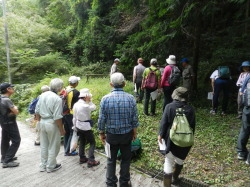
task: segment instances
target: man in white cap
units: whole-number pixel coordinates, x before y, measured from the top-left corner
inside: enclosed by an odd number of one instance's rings
[[[116,72],[118,72],[117,64],[118,65],[120,61],[117,57],[114,61],[113,65],[111,67],[110,75],[111,75]]]
[[[98,123],[98,127],[100,138],[103,143],[107,142],[110,144],[111,158],[107,158],[106,184],[108,186],[117,186],[118,180],[116,174],[116,163],[118,150],[120,149],[121,153],[120,173],[119,182],[120,186],[131,186],[130,181],[130,174],[131,146],[131,142],[135,140],[136,136],[136,129],[139,124],[138,119],[138,115],[137,111],[136,102],[133,96],[123,91],[125,84],[124,76],[120,73],[115,73],[111,75],[111,81],[110,85],[114,88],[112,92],[104,96],[101,101],[100,105],[100,109]]]
[[[176,57],[173,55],[169,55],[169,58],[166,59],[167,64],[168,64],[164,69],[164,70],[161,81],[161,88],[163,88],[164,95],[164,99],[163,110],[164,111],[166,105],[172,102],[172,98],[171,96],[173,92],[176,87],[176,85],[172,83],[169,82],[169,78],[171,77],[172,71],[173,70],[178,69],[176,65]],[[180,69],[179,71],[179,79],[180,77]]]
[[[78,101],[79,97],[79,91],[75,89],[78,85],[80,78],[81,77],[71,76],[69,79],[69,85],[66,89],[67,95],[66,103],[64,105],[63,111],[64,115],[63,120],[65,132],[64,141],[65,156],[74,156],[78,154],[78,153],[74,151],[70,153],[70,143],[72,138],[73,132],[72,128],[73,126],[73,121],[72,123],[73,115],[73,108],[74,104]]]

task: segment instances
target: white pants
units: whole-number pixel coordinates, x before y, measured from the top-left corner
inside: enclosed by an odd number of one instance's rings
[[[183,165],[184,160],[182,160],[176,157],[170,152],[167,154],[166,155],[164,165],[164,173],[168,174],[173,173],[173,167],[174,163],[177,163],[179,165]]]
[[[35,141],[36,143],[40,143],[40,122],[38,121],[36,121],[36,132]]]
[[[41,119],[40,124],[40,135],[41,133],[40,141],[41,155],[41,159],[40,168],[43,169],[47,169],[47,171],[50,171],[54,169],[57,163],[56,158],[60,150],[60,134],[59,127],[58,127],[53,119]]]

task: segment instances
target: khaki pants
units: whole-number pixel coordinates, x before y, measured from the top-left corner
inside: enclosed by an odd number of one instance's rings
[[[40,124],[40,141],[41,155],[41,159],[40,168],[43,169],[47,169],[47,171],[50,171],[54,169],[57,163],[56,158],[60,150],[60,134],[59,127],[58,127],[53,119],[41,119]]]

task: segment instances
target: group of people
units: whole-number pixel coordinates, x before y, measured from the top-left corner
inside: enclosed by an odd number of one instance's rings
[[[193,107],[188,104],[189,91],[192,89],[194,74],[187,58],[182,59],[183,69],[182,73],[183,81],[183,86],[176,88],[176,84],[171,84],[171,77],[176,66],[176,59],[174,55],[170,55],[166,60],[167,64],[162,73],[157,66],[157,59],[151,59],[149,68],[143,67],[143,59],[139,58],[133,72],[133,80],[137,93],[137,101],[133,95],[126,93],[123,89],[126,83],[123,74],[118,72],[117,64],[121,61],[116,58],[110,74],[110,85],[113,91],[103,97],[100,103],[100,108],[98,122],[99,137],[103,144],[110,144],[111,157],[107,159],[106,186],[117,186],[117,181],[123,187],[131,186],[130,176],[131,142],[137,137],[137,128],[139,124],[137,107],[136,103],[142,102],[144,94],[144,114],[149,116],[148,109],[149,101],[151,97],[151,93],[157,90],[163,89],[164,97],[163,113],[161,118],[158,136],[158,141],[166,145],[164,152],[165,157],[164,166],[164,187],[169,187],[173,183],[178,182],[179,175],[183,167],[183,163],[189,152],[192,146],[182,147],[175,144],[170,137],[170,130],[176,115],[177,109],[181,108],[183,113],[186,117],[189,125],[194,133],[195,129],[195,113]],[[92,130],[93,126],[93,121],[91,118],[91,112],[96,110],[96,106],[92,101],[92,95],[89,89],[85,88],[79,91],[75,88],[79,85],[80,78],[72,75],[69,79],[69,86],[63,89],[64,85],[63,81],[58,78],[52,79],[49,87],[45,85],[41,89],[42,93],[39,97],[35,110],[35,118],[39,121],[40,145],[41,150],[40,171],[50,173],[59,170],[62,166],[56,159],[60,149],[61,136],[64,136],[64,152],[65,156],[75,156],[79,154],[79,164],[87,163],[88,167],[98,166],[101,163],[95,159],[94,153],[96,141]],[[18,109],[12,102],[10,97],[14,92],[14,85],[7,83],[2,83],[0,86],[1,93],[0,110],[0,121],[2,129],[1,152],[2,155],[1,160],[3,168],[14,167],[19,166],[16,155],[21,139],[16,120]],[[250,160],[250,155],[246,147],[249,136],[250,125],[249,120],[250,107],[245,106],[242,113],[242,126],[237,145],[238,159],[245,160],[248,165]],[[248,87],[250,92],[249,76],[245,76],[245,79],[236,83],[241,86],[239,95],[242,95]],[[70,149],[70,143],[75,132],[78,136],[80,141],[79,152]],[[117,156],[119,149],[121,153],[120,174],[119,180],[116,175],[116,164]],[[145,87],[150,73],[154,83],[152,88]],[[151,115],[155,115],[156,100],[151,101]],[[245,66],[250,67],[250,62],[242,64],[242,69],[247,73]],[[86,142],[90,144],[87,157],[85,151]],[[217,79],[215,79],[215,84],[214,91],[216,92],[216,85]]]
[[[156,100],[151,99],[151,103],[150,114],[148,113],[149,107],[149,102],[151,97],[151,93],[157,90],[164,93],[163,112],[166,105],[172,102],[173,100],[171,96],[178,83],[169,81],[170,76],[172,75],[174,70],[172,69],[177,69],[178,72],[174,72],[177,74],[179,80],[182,75],[182,86],[186,88],[190,92],[192,89],[194,83],[194,79],[195,75],[192,67],[189,63],[189,61],[187,58],[183,58],[180,62],[182,65],[182,72],[178,69],[175,55],[170,55],[166,60],[167,65],[165,68],[161,68],[158,63],[156,58],[152,58],[150,61],[150,67],[146,68],[143,64],[143,60],[144,59],[140,58],[136,61],[138,65],[135,66],[133,70],[133,82],[135,86],[135,90],[138,104],[142,102],[144,96],[145,94],[144,105],[144,115],[155,115],[156,113]],[[147,78],[151,72],[155,72],[156,78],[155,82],[156,86],[154,88],[150,88],[145,85]],[[117,66],[121,60],[115,59],[110,72],[111,76],[114,72],[118,72]]]

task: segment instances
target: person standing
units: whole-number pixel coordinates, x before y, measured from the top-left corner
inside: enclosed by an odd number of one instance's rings
[[[36,118],[36,114],[34,117],[34,121],[36,122],[34,122],[36,125],[36,133],[34,145],[36,146],[40,145],[40,123]],[[43,93],[50,90],[49,86],[45,85],[44,84],[41,88],[41,92]],[[38,99],[40,96],[39,94]]]
[[[193,107],[187,104],[188,92],[187,88],[182,87],[178,87],[178,88],[174,90],[172,96],[173,100],[171,103],[166,105],[162,118],[160,122],[160,126],[159,131],[158,140],[162,145],[162,139],[164,139],[166,144],[164,168],[164,187],[171,187],[172,179],[173,176],[173,183],[174,183],[178,182],[178,178],[181,171],[182,170],[184,161],[188,154],[192,146],[186,147],[181,147],[176,145],[171,141],[170,136],[170,130],[172,126],[174,119],[176,115],[176,109],[178,108],[182,108],[185,114],[190,126],[193,130],[194,133],[195,129],[195,113]],[[174,166],[175,167],[174,172],[172,166],[174,165]]]
[[[102,98],[100,105],[100,109],[98,123],[98,128],[100,136],[100,140],[105,144],[105,142],[110,143],[111,158],[107,158],[107,163],[106,182],[107,186],[117,186],[118,180],[116,176],[116,163],[118,150],[120,149],[121,153],[120,174],[119,181],[120,187],[124,187],[131,186],[130,179],[130,174],[131,146],[131,141],[136,139],[136,129],[139,124],[138,119],[138,115],[137,111],[136,102],[134,98],[131,94],[124,92],[123,88],[125,85],[125,80],[123,74],[119,73],[115,73],[111,75],[111,80],[110,84],[113,89],[113,91]]]
[[[79,83],[80,77],[72,76],[71,76],[68,81],[69,81],[69,85],[66,89],[67,95],[66,103],[67,107],[67,111],[64,111],[63,121],[65,132],[66,132],[64,138],[64,148],[65,156],[76,156],[78,153],[75,151],[74,151],[70,153],[70,143],[72,138],[73,132],[73,128],[72,130],[73,125],[73,121],[72,123],[73,117],[73,108],[74,104],[78,101],[79,97],[79,91],[75,88],[77,87]]]
[[[171,96],[176,86],[168,82],[169,77],[170,77],[173,66],[176,66],[176,57],[173,55],[169,55],[169,58],[166,59],[167,64],[168,64],[164,69],[164,70],[161,81],[161,88],[163,88],[164,95],[163,112],[164,110],[166,105],[172,102],[172,98]]]
[[[111,66],[110,75],[111,75],[116,72],[118,72],[118,67],[117,67],[120,62],[120,61],[117,57],[114,61],[113,65]]]
[[[96,143],[92,129],[93,125],[93,121],[91,119],[91,112],[95,110],[96,110],[96,105],[91,101],[92,95],[87,88],[85,88],[80,90],[79,100],[75,104],[73,108],[73,129],[76,130],[80,140],[79,153],[80,159],[79,163],[82,164],[87,162],[87,164],[89,168],[100,164],[100,162],[95,160],[94,152]],[[85,147],[87,141],[90,145],[88,155],[88,159],[85,155]]]
[[[240,90],[242,86],[245,79],[249,76],[250,76],[250,63],[249,61],[245,61],[243,62],[242,63],[242,64],[240,68],[241,69],[241,73],[237,81],[236,86],[240,87],[239,88],[239,90],[237,100],[238,108],[237,108],[238,110],[238,114],[237,119],[241,119],[242,117],[242,113],[243,107],[242,102],[242,98],[240,94]]]
[[[194,75],[195,77],[192,66],[189,64],[189,60],[187,58],[183,58],[181,61],[181,62],[183,69],[182,73],[183,83],[183,87],[187,88],[189,92],[192,90],[194,81]]]
[[[145,67],[143,65],[143,59],[141,58],[140,57],[137,61],[138,65],[134,67],[133,74],[133,82],[136,88],[136,95],[138,99],[137,98],[138,103],[141,103],[143,99],[144,92],[141,88],[142,82],[142,78],[143,80],[142,76],[145,69]]]
[[[1,151],[1,157],[2,167],[5,168],[11,167],[15,167],[19,166],[19,162],[15,162],[13,161],[18,159],[15,156],[16,152],[17,152],[20,145],[21,139],[19,131],[16,120],[16,116],[19,112],[18,108],[13,103],[9,97],[15,92],[14,87],[15,86],[9,83],[2,83],[0,86],[1,95],[0,104],[0,122],[2,130]]]
[[[246,159],[246,164],[249,165],[250,163],[250,152],[247,148],[247,144],[250,136],[250,104],[249,97],[248,97],[250,93],[249,94],[250,86],[250,76],[248,76],[245,80],[240,89],[240,95],[244,97],[246,97],[245,98],[244,103],[245,106],[244,106],[242,114],[242,124],[238,138],[237,143],[236,150],[238,155],[238,160],[242,160],[245,161]],[[247,94],[247,97],[244,96]]]
[[[221,114],[223,116],[227,115],[226,114],[229,99],[230,89],[230,77],[226,78],[224,78],[220,77],[218,68],[217,70],[216,70],[212,73],[210,77],[211,81],[211,84],[213,92],[213,99],[212,101],[213,105],[213,109],[209,112],[214,115],[218,112],[219,100],[219,96],[221,91],[223,91],[222,111]]]
[[[41,135],[40,140],[41,155],[40,172],[48,171],[46,172],[49,173],[56,171],[61,168],[61,164],[58,164],[56,158],[58,155],[60,148],[61,138],[65,133],[63,126],[62,119],[63,118],[62,113],[63,108],[62,105],[62,99],[57,95],[63,88],[63,82],[60,78],[56,78],[51,80],[50,85],[50,91],[45,92],[41,94],[36,107],[35,114],[36,112],[36,117],[40,122],[40,131]]]
[[[152,92],[153,92],[160,89],[161,75],[160,71],[157,67],[157,59],[153,58],[152,58],[150,62],[150,67],[145,69],[142,76],[143,77],[142,84],[142,90],[146,89],[145,90],[145,94],[144,107],[144,113],[145,115],[149,115],[148,110],[150,97]],[[151,109],[151,115],[155,115],[156,109],[156,100],[152,100],[151,98],[151,106],[150,111]],[[147,81],[151,82],[156,85],[152,87],[154,87],[155,88],[151,88],[147,87]],[[153,80],[148,80],[150,79],[149,74],[150,76],[151,72],[155,74],[155,79]]]

